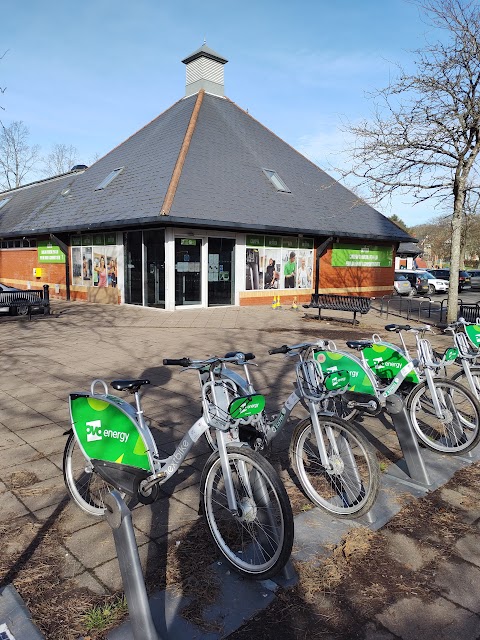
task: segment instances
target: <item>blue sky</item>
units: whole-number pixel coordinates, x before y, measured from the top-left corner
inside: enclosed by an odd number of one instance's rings
[[[421,47],[429,28],[420,19],[417,8],[406,0],[289,0],[197,1],[145,0],[84,0],[76,3],[63,0],[23,0],[17,3],[0,0],[2,27],[0,31],[0,53],[9,50],[0,63],[0,86],[8,88],[0,101],[5,110],[0,115],[5,124],[21,119],[29,128],[31,144],[39,144],[46,155],[55,143],[74,145],[79,151],[78,163],[90,163],[95,154],[103,155],[185,95],[185,67],[180,61],[207,40],[206,44],[229,60],[225,68],[225,95],[332,175],[332,167],[346,162],[337,154],[350,144],[340,129],[342,121],[356,121],[369,116],[373,106],[364,93],[387,85],[398,61],[408,66],[412,59],[411,50]],[[412,225],[436,215],[430,204],[414,208],[400,198],[395,201],[393,210],[386,205],[377,207],[388,215],[395,213]]]

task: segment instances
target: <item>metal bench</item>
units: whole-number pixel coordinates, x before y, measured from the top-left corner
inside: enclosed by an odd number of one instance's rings
[[[50,314],[49,285],[44,285],[42,290],[0,291],[0,307],[8,308],[13,312],[19,315],[28,315],[30,321],[33,308],[42,308],[45,315]]]
[[[371,309],[371,299],[364,297],[351,295],[347,296],[332,294],[321,294],[313,293],[310,304],[303,305],[304,308],[311,308],[318,309],[318,319],[321,320],[321,309],[354,312],[353,324],[357,323],[356,317],[357,313],[365,314]]]

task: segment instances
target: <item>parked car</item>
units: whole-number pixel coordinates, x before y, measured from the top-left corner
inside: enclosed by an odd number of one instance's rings
[[[428,292],[428,279],[424,271],[406,270],[399,270],[394,273],[405,277],[409,281],[413,291],[419,294],[424,294]]]
[[[471,285],[470,274],[464,270],[459,270],[459,285],[458,290],[460,291],[464,289],[470,289]],[[450,269],[427,269],[427,271],[433,274],[437,278],[446,280],[450,280]]]
[[[447,293],[449,288],[449,281],[447,280],[438,278],[430,272],[421,270],[423,274],[424,273],[428,280],[428,292],[430,295],[443,293]]]
[[[395,271],[394,278],[394,289],[397,294],[403,296],[407,296],[411,295],[414,291],[408,279],[401,273]]]
[[[12,315],[27,315],[29,310],[28,304],[24,306],[20,305],[16,307],[1,307],[1,292],[21,292],[22,290],[17,288],[4,285],[0,283],[0,313],[9,313]]]
[[[469,270],[468,273],[470,274],[471,282],[471,287],[474,288],[480,288],[480,270]]]

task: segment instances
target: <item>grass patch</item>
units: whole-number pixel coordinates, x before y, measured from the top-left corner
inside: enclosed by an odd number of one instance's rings
[[[100,632],[112,627],[120,620],[124,617],[128,610],[127,602],[125,596],[119,594],[105,598],[104,601],[89,608],[82,617],[85,628],[89,633],[96,632]]]

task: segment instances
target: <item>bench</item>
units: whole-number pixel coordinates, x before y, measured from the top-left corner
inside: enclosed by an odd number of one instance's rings
[[[346,296],[333,294],[321,294],[313,293],[310,304],[303,305],[304,308],[311,308],[318,309],[318,319],[321,320],[321,309],[353,312],[353,324],[357,323],[356,317],[357,313],[367,314],[371,307],[371,299],[365,297],[349,295]]]
[[[20,315],[28,315],[30,321],[33,308],[42,308],[45,315],[50,313],[49,286],[45,284],[42,290],[0,291],[0,307],[4,308],[8,308],[14,313]]]

